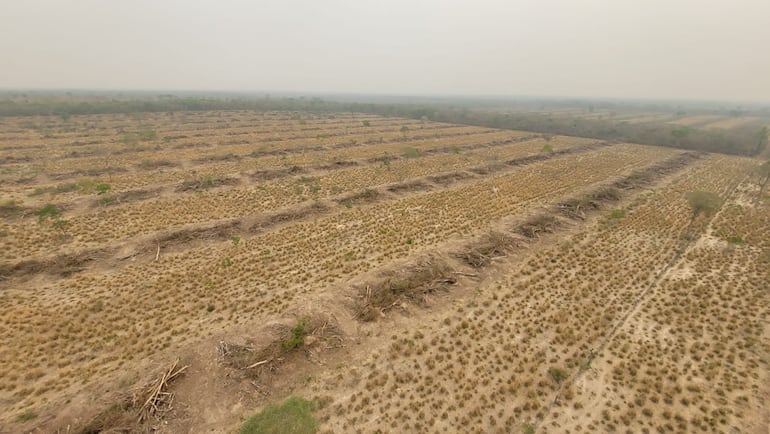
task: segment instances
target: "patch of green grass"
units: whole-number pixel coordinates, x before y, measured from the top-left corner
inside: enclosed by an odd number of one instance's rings
[[[546,153],[553,153],[554,151],[552,145],[548,143],[547,143],[542,147],[541,152]]]
[[[13,199],[8,199],[0,202],[0,217],[12,216],[17,214],[21,212],[22,208],[20,207],[18,202]]]
[[[312,434],[317,432],[318,428],[318,422],[313,413],[315,409],[315,402],[294,396],[282,402],[284,403],[268,405],[261,411],[247,420],[241,428],[239,434]]]
[[[61,214],[61,210],[52,204],[48,204],[36,212],[39,222],[43,222],[46,218],[57,219]]]
[[[727,237],[727,239],[728,243],[735,244],[743,244],[746,242],[739,236],[729,236],[731,237]]]
[[[29,196],[35,196],[47,193],[55,194],[71,192],[76,191],[82,187],[78,184],[80,183],[71,182],[69,183],[65,183],[54,186],[40,187],[36,188]]]
[[[26,422],[34,419],[38,416],[35,412],[31,411],[24,411],[26,412],[20,414],[16,418],[18,422]]]
[[[610,215],[610,218],[614,219],[618,219],[622,218],[626,216],[626,211],[622,209],[616,209],[612,211]]]
[[[403,156],[406,158],[416,158],[420,157],[420,150],[416,148],[412,147],[405,147],[403,150]]]
[[[122,142],[127,145],[134,145],[140,142],[153,141],[157,139],[158,137],[157,133],[151,129],[145,129],[135,132],[125,133],[122,138]]]

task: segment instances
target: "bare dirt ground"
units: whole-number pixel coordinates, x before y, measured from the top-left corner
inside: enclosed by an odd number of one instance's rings
[[[0,119],[0,242],[0,307],[0,432],[231,432],[264,405],[297,394],[315,400],[322,432],[768,432],[770,398],[769,295],[770,211],[753,174],[759,160],[566,137],[545,138],[528,133],[352,114],[324,115],[272,112],[204,112],[194,113],[18,118]],[[716,213],[694,215],[685,195],[693,191],[712,191],[724,200]],[[157,389],[158,381],[174,362],[185,370]],[[304,343],[286,348],[297,329]]]

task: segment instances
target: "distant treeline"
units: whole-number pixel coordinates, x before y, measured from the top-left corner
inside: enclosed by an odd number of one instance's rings
[[[157,97],[144,99],[75,100],[53,100],[49,101],[36,99],[28,101],[0,100],[0,116],[20,116],[53,115],[63,116],[93,114],[136,113],[143,112],[161,112],[227,110],[254,110],[259,111],[274,110],[331,111],[336,105],[316,98],[312,99],[279,98],[243,99]]]
[[[767,146],[767,129],[751,125],[729,129],[700,129],[675,125],[663,122],[629,123],[612,119],[601,119],[527,112],[504,113],[500,110],[475,109],[434,105],[396,104],[381,104],[325,101],[319,98],[254,98],[250,99],[200,98],[179,98],[167,96],[147,99],[117,99],[94,101],[61,100],[43,101],[26,101],[0,100],[0,116],[58,115],[66,118],[72,115],[86,114],[227,110],[250,110],[263,111],[278,110],[320,112],[358,112],[479,126],[530,131],[546,134],[586,137],[619,142],[627,142],[742,155],[756,155]]]
[[[452,109],[423,107],[419,108],[400,107],[394,110],[380,110],[381,113],[440,121],[489,127],[522,130],[542,133],[594,138],[618,142],[627,142],[680,148],[740,155],[756,155],[767,146],[767,129],[756,125],[748,125],[730,129],[701,129],[662,122],[632,123],[611,119],[592,119],[567,115],[554,115],[539,113],[502,113],[498,111],[482,110]]]

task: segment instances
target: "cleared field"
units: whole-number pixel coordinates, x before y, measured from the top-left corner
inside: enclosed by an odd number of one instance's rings
[[[0,395],[0,432],[78,426],[98,431],[136,423],[144,383],[178,356],[190,368],[174,384],[175,406],[165,414],[164,432],[229,431],[259,407],[294,392],[316,399],[322,432],[511,432],[531,428],[550,432],[669,428],[661,407],[669,390],[645,394],[645,407],[621,407],[645,385],[630,378],[610,384],[616,365],[644,353],[635,334],[656,328],[655,321],[678,321],[662,305],[684,310],[679,279],[693,279],[687,292],[721,275],[698,271],[716,260],[716,247],[737,236],[746,243],[733,248],[735,271],[722,287],[725,315],[745,315],[754,325],[730,331],[731,347],[755,352],[735,361],[730,372],[766,367],[768,348],[755,342],[767,334],[768,299],[759,265],[769,249],[766,202],[753,200],[755,160],[684,152],[676,149],[624,144],[346,113],[324,116],[294,112],[236,112],[0,118],[2,197],[0,280]],[[748,376],[725,398],[737,405],[709,403],[704,411],[723,415],[716,427],[746,430],[740,415],[756,413],[768,375]],[[716,216],[693,215],[685,194],[700,190],[714,192],[729,201]],[[707,345],[693,328],[675,326],[678,345]],[[674,360],[665,387],[682,383],[693,367]],[[701,420],[679,412],[673,429],[700,427]],[[297,348],[285,346],[292,328],[307,339]],[[754,297],[737,304],[730,300],[740,293]],[[652,343],[664,337],[646,332]]]
[[[698,115],[696,116],[691,116],[681,117],[677,119],[668,122],[668,123],[677,125],[686,126],[700,126],[717,121],[723,120],[723,117],[718,115]]]
[[[756,117],[734,117],[732,118],[722,119],[717,121],[701,125],[702,128],[729,129],[734,128],[745,125],[755,123],[759,120],[761,123],[761,119]]]

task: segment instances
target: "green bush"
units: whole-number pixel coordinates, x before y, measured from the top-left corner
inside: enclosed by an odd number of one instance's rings
[[[52,204],[48,204],[36,212],[39,222],[43,222],[47,218],[53,219],[57,219],[61,214],[61,210]]]
[[[720,197],[715,193],[703,191],[687,192],[686,197],[693,213],[693,217],[694,217],[700,214],[704,214],[711,217],[721,207],[722,201]]]
[[[550,368],[548,372],[549,375],[555,383],[559,384],[566,379],[567,379],[568,375],[565,371],[559,368],[553,367],[555,368]]]
[[[318,428],[318,423],[313,413],[315,409],[315,402],[294,396],[289,398],[280,404],[272,404],[267,406],[261,411],[247,420],[241,428],[239,434],[312,434],[317,432]]]
[[[284,341],[283,345],[286,350],[291,350],[299,347],[304,344],[304,336],[306,324],[306,320],[302,318],[295,327],[291,329],[292,337],[285,341]]]
[[[108,193],[111,188],[110,184],[104,183],[100,183],[95,186],[98,195],[103,195],[107,193]]]

